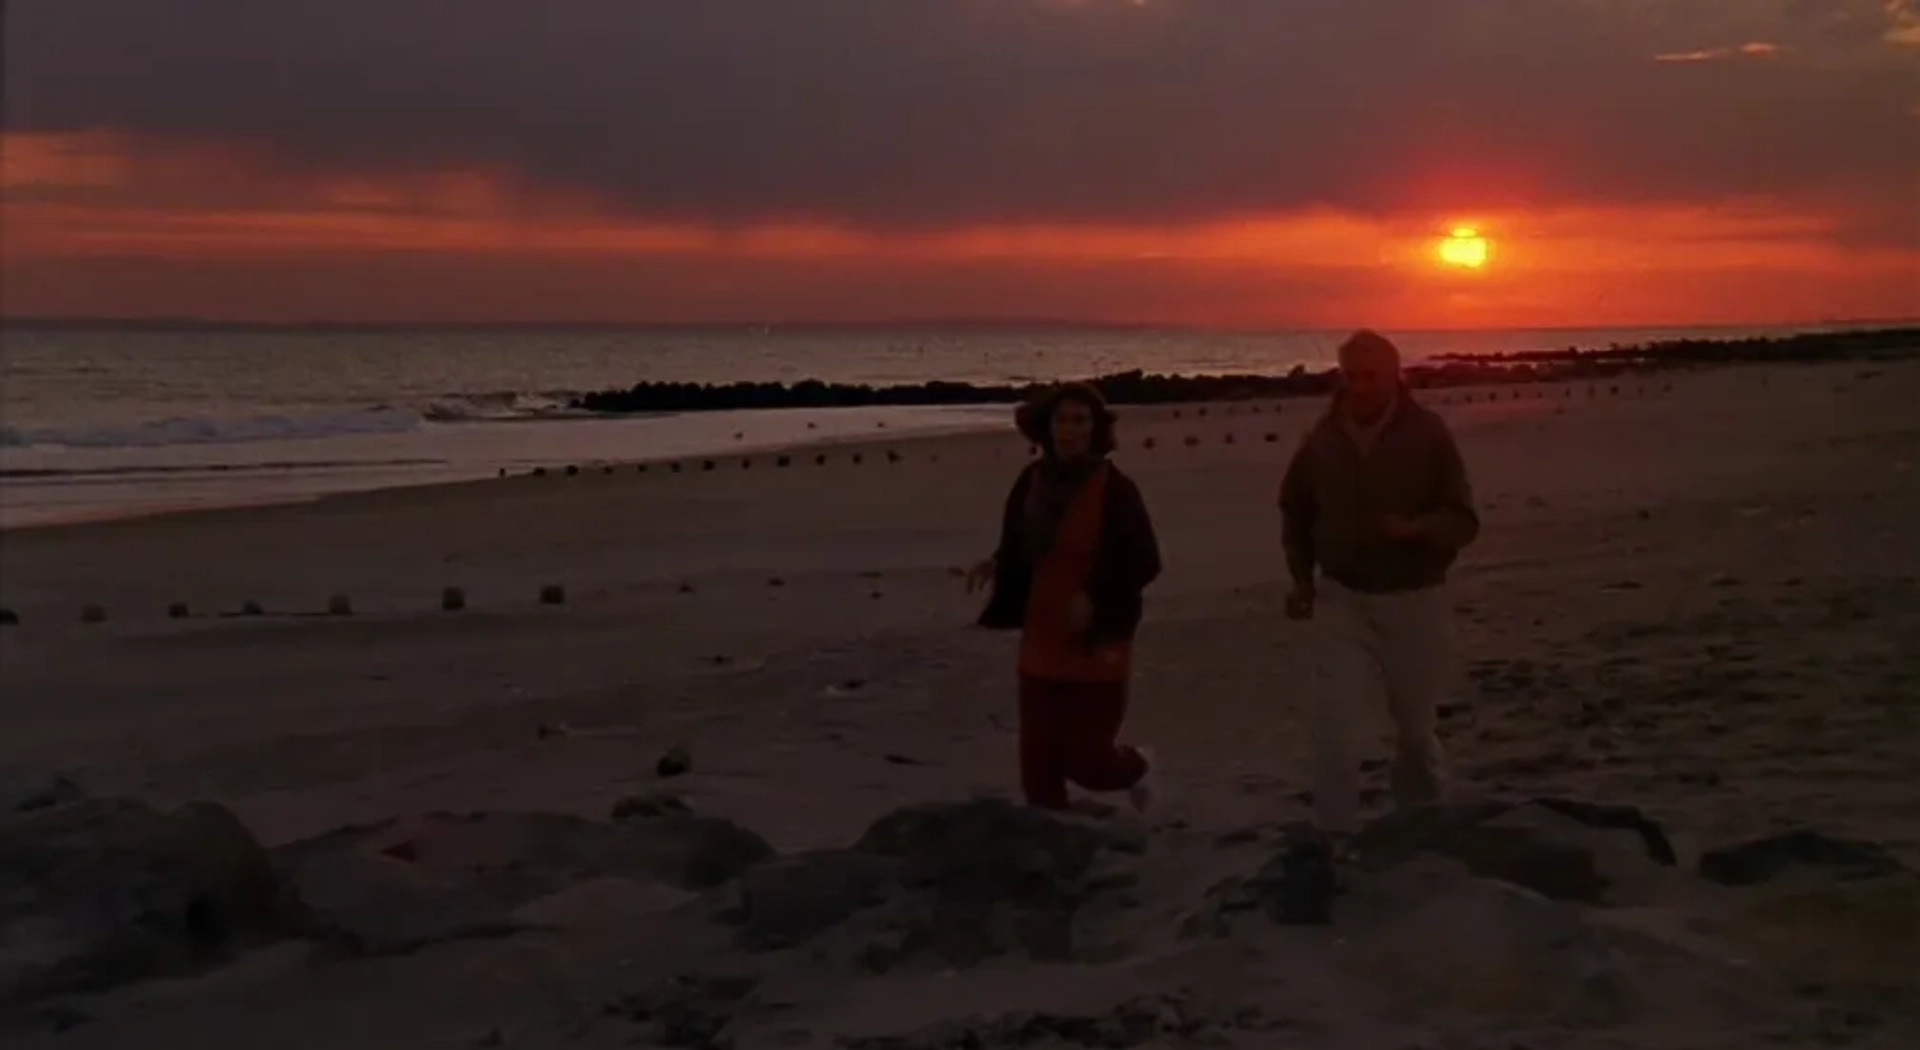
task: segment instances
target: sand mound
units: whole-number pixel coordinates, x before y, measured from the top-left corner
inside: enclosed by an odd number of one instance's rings
[[[1010,954],[1037,960],[1069,960],[1087,949],[1076,941],[1075,913],[1106,884],[1097,875],[1100,861],[1139,850],[1137,840],[1115,829],[1080,820],[1056,817],[993,798],[954,804],[930,804],[906,808],[879,819],[850,849],[802,854],[762,866],[744,878],[733,919],[741,925],[741,942],[758,950],[792,948],[832,932],[839,934],[834,951],[868,972],[886,972],[917,960],[944,967],[971,967]]]
[[[773,854],[762,838],[725,820],[697,816],[657,802],[643,811],[624,802],[615,810],[628,818],[612,824],[564,814],[520,813],[433,814],[366,827],[346,828],[274,851],[294,895],[307,907],[309,934],[366,955],[403,953],[446,940],[509,935],[541,917],[538,910],[513,916],[526,905],[606,876],[694,891],[729,881]]]
[[[1344,983],[1375,1001],[1382,1010],[1415,1008],[1462,1023],[1611,1030],[1653,1023],[1685,1025],[1713,1018],[1772,1016],[1780,990],[1767,975],[1690,944],[1663,941],[1667,922],[1655,923],[1653,933],[1612,925],[1601,911],[1545,897],[1511,882],[1475,876],[1460,862],[1423,858],[1360,882],[1345,910],[1358,916],[1346,925],[1347,943],[1330,955]]]
[[[1518,884],[1551,899],[1597,904],[1621,902],[1622,894],[1635,890],[1657,876],[1653,868],[1675,866],[1678,858],[1663,829],[1635,808],[1556,798],[1542,798],[1520,802],[1487,800],[1421,808],[1394,813],[1370,825],[1358,841],[1360,865],[1368,870],[1383,870],[1420,853],[1432,853],[1459,859],[1473,874]]]
[[[267,855],[231,812],[204,802],[166,813],[129,800],[85,798],[75,790],[62,790],[57,801],[39,793],[27,807],[0,814],[0,1003],[109,987],[140,978],[194,972],[227,960],[238,949],[280,935],[289,917]]]
[[[1364,829],[1355,859],[1328,870],[1324,915],[1299,922],[1303,838],[1282,834],[1263,857],[1211,833],[1154,832],[1115,818],[1039,813],[996,798],[911,806],[880,817],[848,847],[776,856],[757,835],[723,820],[696,816],[676,798],[622,804],[620,823],[545,813],[434,814],[341,830],[265,853],[225,811],[202,806],[164,815],[132,802],[79,799],[0,816],[7,908],[6,989],[17,1003],[199,969],[288,930],[350,952],[319,955],[298,967],[383,967],[381,980],[433,988],[463,973],[519,973],[490,993],[489,1007],[552,1017],[543,987],[602,997],[590,1010],[546,1022],[585,1044],[726,1048],[774,1045],[862,1050],[1308,1045],[1338,1047],[1899,1045],[1916,1010],[1913,982],[1920,882],[1904,871],[1866,871],[1870,845],[1774,848],[1848,864],[1803,867],[1770,887],[1729,889],[1681,868],[1664,831],[1634,809],[1557,799],[1468,802],[1395,814]],[[286,1020],[339,1005],[291,978],[277,990]],[[124,1034],[108,998],[89,1003],[82,1030],[107,1042]]]

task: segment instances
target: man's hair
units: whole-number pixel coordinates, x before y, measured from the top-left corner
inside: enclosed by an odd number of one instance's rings
[[[1367,355],[1377,355],[1387,357],[1397,370],[1401,363],[1401,357],[1398,347],[1386,337],[1371,329],[1361,329],[1356,331],[1341,344],[1338,353],[1339,361],[1344,365],[1352,356]]]
[[[1051,387],[1020,406],[1016,414],[1016,424],[1021,434],[1037,445],[1049,456],[1053,456],[1051,421],[1060,405],[1069,401],[1077,402],[1088,408],[1093,422],[1089,450],[1095,456],[1105,456],[1115,450],[1114,426],[1115,417],[1098,389],[1084,382],[1072,382]]]

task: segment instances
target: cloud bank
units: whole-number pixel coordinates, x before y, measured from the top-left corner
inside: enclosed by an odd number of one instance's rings
[[[5,59],[9,131],[112,133],[133,144],[141,178],[181,203],[263,190],[274,178],[344,180],[467,172],[518,208],[561,199],[624,217],[721,225],[804,221],[883,231],[1020,223],[1173,224],[1322,209],[1376,216],[1587,203],[1659,205],[1759,198],[1847,208],[1858,237],[1920,243],[1911,197],[1920,159],[1913,10],[1900,0],[1118,0],[573,0],[537,5],[501,0],[340,0],[300,5],[241,0],[66,0],[12,4]],[[184,149],[222,157],[232,184],[163,176]],[[1661,56],[1764,57],[1736,41],[1766,41],[1765,61],[1657,61]]]

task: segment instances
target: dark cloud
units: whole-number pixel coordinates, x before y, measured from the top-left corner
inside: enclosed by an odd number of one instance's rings
[[[1915,50],[1890,44],[1881,0],[1147,0],[553,0],[330,0],[302,4],[243,0],[30,0],[13,3],[5,58],[11,129],[111,130],[239,143],[264,162],[303,172],[371,173],[482,167],[532,186],[580,190],[634,215],[725,223],[808,217],[890,229],[992,221],[1173,221],[1320,205],[1384,213],[1535,203],[1694,201],[1753,196],[1864,202],[1880,224],[1914,223],[1909,193],[1920,168]],[[1779,44],[1766,61],[1661,63],[1654,56],[1736,46],[1747,40]]]
[[[43,316],[190,316],[281,321],[322,319],[386,322],[434,318],[507,323],[553,321],[625,323],[696,318],[706,322],[735,323],[991,318],[1234,323],[1283,317],[1332,327],[1381,308],[1384,276],[1376,272],[1322,271],[1276,283],[1267,268],[1108,262],[1081,266],[1003,261],[975,264],[845,260],[779,261],[642,258],[615,267],[593,259],[549,258],[532,265],[511,256],[373,252],[308,255],[300,258],[196,261],[191,265],[155,265],[150,258],[102,256],[27,260],[10,267],[0,290],[11,313]],[[116,289],[104,307],[100,289]]]

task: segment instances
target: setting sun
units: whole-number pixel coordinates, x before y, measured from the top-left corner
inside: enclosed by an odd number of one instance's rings
[[[1438,246],[1438,257],[1443,264],[1454,268],[1479,269],[1485,266],[1489,257],[1489,242],[1472,227],[1457,227]]]

